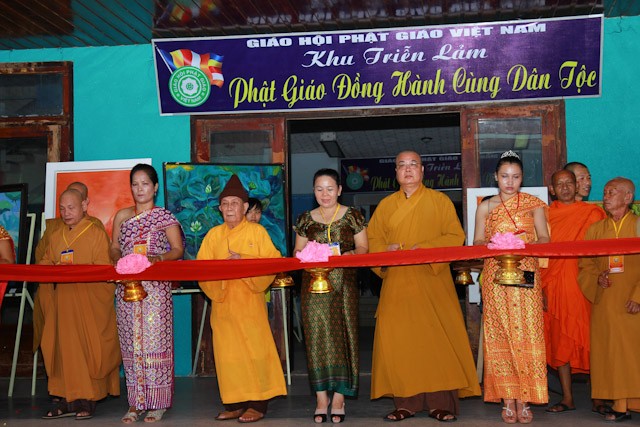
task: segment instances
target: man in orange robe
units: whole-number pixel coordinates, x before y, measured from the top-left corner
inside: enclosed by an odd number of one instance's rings
[[[572,392],[571,373],[588,373],[590,345],[589,334],[591,304],[583,295],[577,282],[578,270],[578,258],[550,258],[548,268],[542,270],[542,285],[546,303],[546,310],[544,314],[547,362],[550,367],[558,371],[563,395],[561,400],[546,410],[551,413],[558,413],[575,409]],[[590,225],[606,217],[605,212],[597,206],[576,200],[576,178],[573,172],[565,169],[553,173],[551,192],[558,198],[550,206],[548,211],[551,242],[583,240],[586,232]]]
[[[116,396],[120,394],[119,368],[121,361],[114,303],[116,284],[103,282],[90,283],[75,283],[41,284],[39,291],[44,323],[41,342],[42,353],[48,378],[48,388],[50,395],[62,398],[43,418],[50,419],[74,416],[77,420],[91,418],[95,410],[96,402],[110,395]],[[39,264],[50,265],[88,264],[99,265],[110,265],[109,248],[109,239],[105,231],[96,225],[85,216],[86,204],[78,190],[68,189],[60,195],[60,214],[65,225],[52,233]]]

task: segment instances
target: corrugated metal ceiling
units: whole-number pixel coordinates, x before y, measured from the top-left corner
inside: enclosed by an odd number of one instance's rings
[[[362,28],[394,27],[512,20],[603,13],[608,16],[640,15],[640,1],[634,0],[591,0],[72,0],[0,0],[0,49],[25,49],[146,44],[153,38],[317,31]]]

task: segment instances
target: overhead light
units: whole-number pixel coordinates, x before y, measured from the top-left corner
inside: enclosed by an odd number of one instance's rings
[[[338,143],[335,132],[322,132],[320,136],[320,142],[329,157],[339,158],[343,158],[345,157],[344,153]]]
[[[434,138],[429,136],[425,136],[421,138],[420,138],[422,142],[426,144],[427,143],[431,142],[433,139]]]

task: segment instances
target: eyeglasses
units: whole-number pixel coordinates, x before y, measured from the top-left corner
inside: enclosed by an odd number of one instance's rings
[[[407,168],[415,169],[416,168],[421,164],[416,161],[414,161],[408,162],[401,161],[396,164],[396,168],[398,169]]]
[[[235,200],[230,202],[227,201],[220,203],[220,209],[226,209],[230,207],[235,209],[243,205],[243,203],[244,202]]]

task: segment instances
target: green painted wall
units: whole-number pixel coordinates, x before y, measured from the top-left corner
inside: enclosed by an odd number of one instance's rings
[[[162,175],[162,162],[190,161],[190,139],[189,117],[160,117],[158,108],[153,59],[150,45],[135,46],[33,50],[0,51],[0,62],[72,61],[74,77],[74,144],[75,160],[80,161],[151,157],[158,173]],[[190,375],[192,366],[191,353],[191,298],[188,294],[174,297],[174,320],[175,370],[176,375]],[[164,205],[162,187],[158,193],[158,205]]]
[[[588,165],[592,174],[593,184],[590,200],[601,200],[604,184],[610,179],[617,176],[624,176],[629,178],[640,187],[640,170],[638,163],[640,156],[640,81],[638,76],[640,68],[640,16],[605,19],[604,32],[602,98],[566,100],[567,153],[569,161],[579,161]],[[636,199],[640,198],[640,191],[636,191]]]

